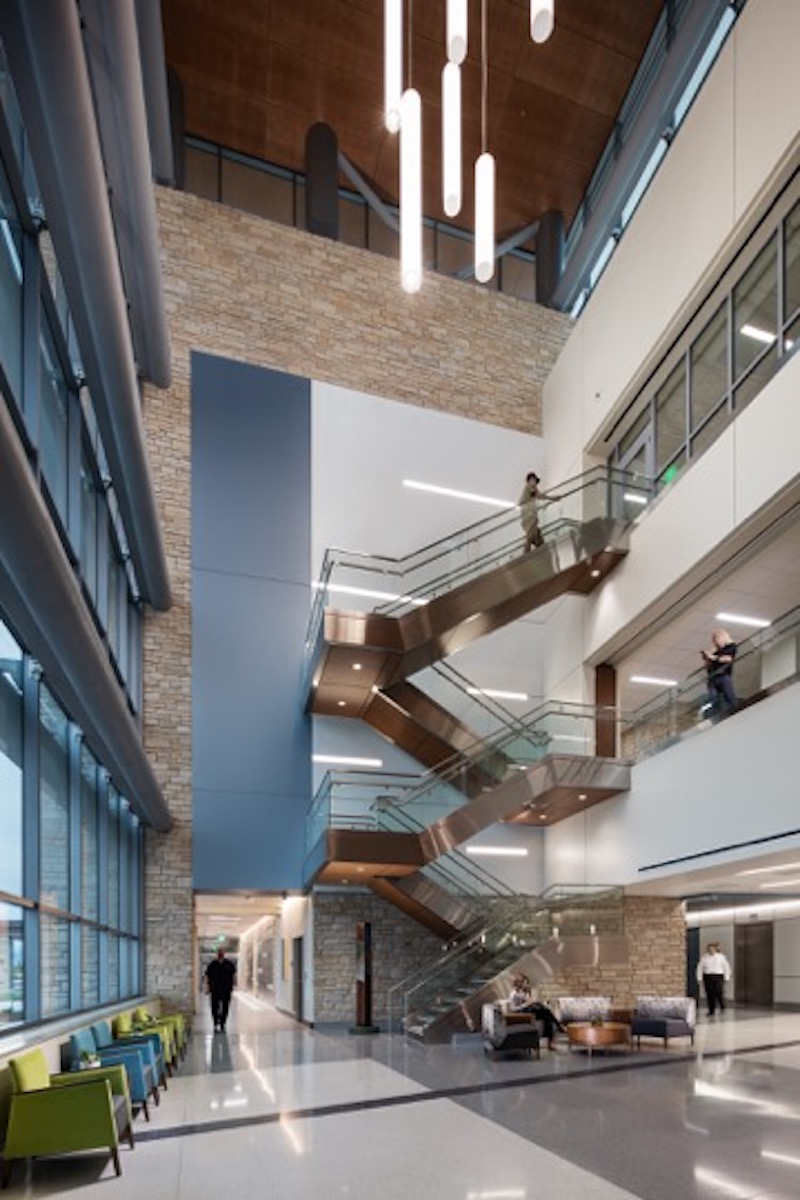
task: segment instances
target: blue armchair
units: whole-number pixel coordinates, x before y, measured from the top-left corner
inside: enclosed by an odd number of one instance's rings
[[[118,1047],[129,1047],[142,1048],[153,1070],[156,1083],[167,1090],[167,1075],[161,1040],[157,1032],[122,1037],[113,1035],[108,1021],[100,1021],[90,1027],[96,1046],[102,1050]]]
[[[154,1064],[150,1045],[98,1047],[92,1029],[85,1029],[73,1034],[70,1039],[68,1053],[70,1068],[74,1070],[80,1069],[82,1058],[95,1059],[103,1066],[121,1063],[127,1071],[130,1094],[133,1105],[142,1108],[146,1120],[150,1121],[147,1099],[152,1098],[155,1103],[159,1104],[159,1095]]]

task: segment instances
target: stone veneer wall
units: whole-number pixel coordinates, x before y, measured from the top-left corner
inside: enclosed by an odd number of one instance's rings
[[[396,261],[266,221],[184,193],[157,188],[167,315],[171,334],[173,382],[169,390],[146,389],[144,412],[149,454],[164,533],[174,601],[168,614],[151,614],[145,623],[143,735],[175,823],[169,835],[148,835],[146,845],[147,990],[188,1011],[194,996],[191,855],[191,663],[190,352],[199,350],[535,434],[541,434],[541,390],[572,325],[565,315],[432,274],[419,294],[410,298],[400,288]]]
[[[623,899],[624,929],[629,941],[630,959],[628,965],[608,965],[595,968],[574,967],[552,978],[540,990],[543,999],[551,1000],[559,996],[609,995],[617,1008],[632,1008],[637,995],[686,995],[686,927],[681,902],[670,898],[627,896]]]
[[[424,964],[435,961],[442,949],[442,941],[393,905],[374,894],[317,893],[314,898],[314,1004],[315,1024],[355,1022],[356,923],[370,922],[373,959],[372,1015],[375,1022],[384,1022],[388,1014],[388,994],[390,989]]]
[[[441,952],[441,942],[387,902],[376,896],[326,893],[314,897],[314,961],[315,1023],[350,1021],[354,1020],[355,924],[360,921],[371,921],[374,965],[373,990],[373,1018],[379,1022],[386,1016],[386,999],[389,988],[428,962],[432,964]],[[686,928],[680,901],[651,897],[628,897],[624,898],[624,925],[630,947],[630,962],[625,966],[575,967],[558,974],[538,989],[542,999],[550,1001],[559,996],[609,995],[617,1008],[633,1008],[637,994],[684,995],[686,990]]]

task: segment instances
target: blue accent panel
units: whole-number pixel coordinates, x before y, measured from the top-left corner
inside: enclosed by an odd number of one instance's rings
[[[311,394],[310,381],[277,372],[195,353],[192,358],[192,568],[309,582],[310,555],[310,484]]]
[[[308,722],[298,688],[308,613],[309,586],[207,572],[194,572],[192,628],[194,668],[193,770],[196,787],[227,791],[308,792],[310,745],[307,741]]]
[[[211,890],[247,888],[278,890],[302,887],[305,813],[311,794],[311,729],[302,688],[304,639],[310,606],[311,488],[311,382],[273,371],[200,354],[192,355],[192,525],[193,881],[196,888]]]
[[[304,819],[308,796],[300,795],[255,793],[251,794],[194,791],[193,800],[193,887],[202,890],[234,890],[242,887],[272,891],[297,889],[300,885],[304,854]]]

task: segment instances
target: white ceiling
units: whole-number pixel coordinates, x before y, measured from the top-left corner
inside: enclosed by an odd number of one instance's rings
[[[237,939],[265,917],[278,915],[281,911],[282,895],[256,892],[231,892],[227,893],[195,893],[195,916],[198,939],[215,938],[222,934],[231,939]]]

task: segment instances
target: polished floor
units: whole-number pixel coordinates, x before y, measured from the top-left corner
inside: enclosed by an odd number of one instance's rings
[[[243,1200],[557,1200],[796,1200],[800,1195],[800,1015],[729,1010],[712,1020],[702,1017],[694,1048],[676,1041],[666,1053],[655,1041],[639,1052],[618,1047],[589,1057],[562,1044],[537,1060],[525,1056],[488,1059],[477,1041],[427,1048],[387,1034],[353,1036],[346,1031],[310,1030],[243,994],[236,995],[226,1033],[213,1033],[205,1006],[198,1015],[189,1052],[148,1124],[138,1117],[136,1150],[122,1149],[123,1176],[117,1180],[108,1161],[97,1156],[16,1164],[8,1196],[110,1197],[114,1200],[209,1200],[228,1196]]]

